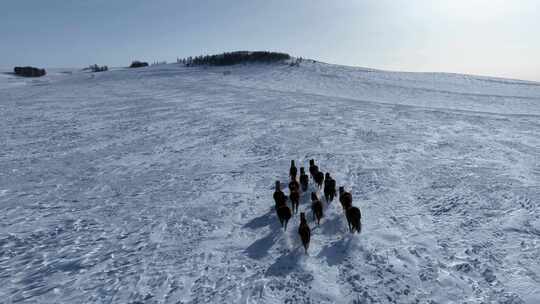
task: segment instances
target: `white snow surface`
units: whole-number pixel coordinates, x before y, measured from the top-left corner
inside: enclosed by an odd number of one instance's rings
[[[298,68],[282,64],[205,68],[164,65],[138,69],[120,69],[103,73],[54,73],[38,79],[24,80],[2,75],[0,82],[0,302],[11,303],[540,303],[540,83],[456,74],[388,72],[304,61]],[[320,228],[312,223],[307,194],[303,196],[300,209],[307,212],[313,236],[308,256],[303,253],[297,231],[299,217],[292,218],[285,233],[279,226],[272,197],[275,179],[286,184],[290,159],[307,168],[310,157],[353,193],[354,204],[362,209],[363,231],[359,236],[348,233],[339,201],[328,204]]]

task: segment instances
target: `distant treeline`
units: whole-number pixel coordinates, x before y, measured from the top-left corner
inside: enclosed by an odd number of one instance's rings
[[[14,70],[14,74],[19,76],[26,77],[40,77],[46,75],[46,71],[45,69],[41,69],[29,66],[24,66],[26,67],[15,67]]]
[[[221,66],[232,65],[242,63],[271,63],[291,59],[290,55],[285,53],[262,51],[256,51],[252,52],[248,51],[236,51],[213,55],[209,55],[183,58],[184,59],[177,59],[177,63],[183,64],[187,66],[206,65]]]
[[[92,65],[91,65],[88,67],[83,69],[83,71],[99,72],[103,72],[108,71],[108,66],[104,65],[105,66],[100,66],[96,64]]]
[[[133,61],[129,67],[130,68],[135,68],[146,67],[150,65],[146,62],[142,62],[137,60],[135,61]]]

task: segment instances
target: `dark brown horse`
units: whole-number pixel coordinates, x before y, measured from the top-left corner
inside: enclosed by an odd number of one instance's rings
[[[300,170],[300,182],[303,193],[304,192],[308,189],[309,178],[307,174],[305,172],[304,167],[301,167]]]
[[[285,194],[281,190],[281,186],[279,181],[276,181],[275,186],[275,193],[274,191],[273,198],[274,198],[276,207],[286,204],[287,198]]]
[[[292,212],[296,214],[298,211],[299,204],[300,200],[300,193],[298,189],[292,189],[290,190],[290,194],[289,196],[291,201],[292,207]]]
[[[344,211],[345,212],[348,208],[352,206],[352,197],[351,193],[347,192],[344,191],[344,187],[339,187],[339,199]]]
[[[315,192],[312,192],[311,194],[312,204],[311,209],[312,207],[313,218],[316,219],[318,226],[320,223],[320,221],[323,216],[323,207],[322,203],[318,198]]]
[[[290,168],[289,175],[291,179],[296,180],[297,172],[297,166],[296,168],[294,160],[291,160],[291,164]]]
[[[300,190],[300,186],[299,182],[295,179],[291,179],[291,181],[289,183],[289,187],[290,191],[298,191]]]
[[[300,236],[306,254],[309,247],[311,233],[310,228],[307,222],[304,211],[300,215],[300,225],[298,229],[298,232]]]
[[[310,172],[312,178],[315,178],[316,173],[319,171],[318,166],[315,165],[315,163],[314,159],[312,159],[308,162],[310,162],[309,172]]]
[[[314,180],[320,190],[320,187],[321,189],[324,181],[324,178],[325,176],[323,172],[319,171],[315,174]]]
[[[329,173],[326,173],[324,184],[324,193],[327,204],[328,203],[332,202],[336,193],[336,181],[331,177]]]
[[[352,206],[350,206],[346,211],[346,217],[347,219],[350,232],[353,233],[355,232],[360,233],[361,231],[361,212],[359,208]]]
[[[282,227],[285,231],[287,228],[287,224],[290,219],[292,216],[292,214],[290,208],[285,204],[286,205],[282,205],[276,208],[277,215]]]

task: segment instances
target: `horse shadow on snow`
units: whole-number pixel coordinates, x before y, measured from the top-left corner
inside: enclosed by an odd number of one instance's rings
[[[270,249],[276,242],[279,239],[283,232],[280,224],[276,219],[275,213],[273,209],[270,209],[267,213],[259,217],[252,219],[251,221],[244,225],[244,228],[254,229],[258,229],[264,227],[269,226],[270,230],[267,235],[257,240],[245,249],[245,252],[249,258],[260,260],[259,259],[266,257]]]
[[[269,227],[270,229],[267,235],[257,240],[247,247],[245,250],[246,255],[252,259],[261,260],[269,254],[271,248],[278,242],[288,243],[289,231],[284,232],[275,215],[275,210],[272,208],[265,214],[252,220],[243,226],[244,228],[257,229],[264,227]],[[285,276],[295,270],[301,258],[305,255],[302,249],[299,247],[292,250],[287,250],[276,259],[265,272],[266,275],[271,276]],[[292,228],[293,226],[291,222],[289,222],[288,230]]]

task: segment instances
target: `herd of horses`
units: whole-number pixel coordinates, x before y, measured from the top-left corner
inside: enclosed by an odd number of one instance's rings
[[[288,221],[290,220],[293,214],[297,214],[300,201],[301,193],[308,192],[310,178],[306,173],[303,166],[300,169],[299,179],[297,179],[298,170],[293,159],[289,171],[290,182],[288,186],[289,190],[288,198],[281,189],[281,185],[280,181],[276,181],[275,186],[275,191],[273,195],[275,203],[276,212],[282,227],[286,230]],[[336,195],[336,181],[331,177],[329,173],[324,174],[318,167],[312,158],[309,162],[309,172],[312,180],[315,186],[316,191],[311,192],[311,208],[313,219],[318,226],[323,217],[323,204],[319,198],[317,192],[323,190],[326,203],[330,205]],[[352,196],[350,192],[346,192],[343,187],[339,187],[339,200],[345,214],[349,229],[351,233],[360,233],[361,229],[361,213],[359,208],[352,205]],[[300,225],[298,229],[299,234],[306,253],[309,247],[311,236],[311,230],[308,224],[305,213],[301,211],[300,216]],[[290,199],[291,205],[290,209],[287,203]]]

